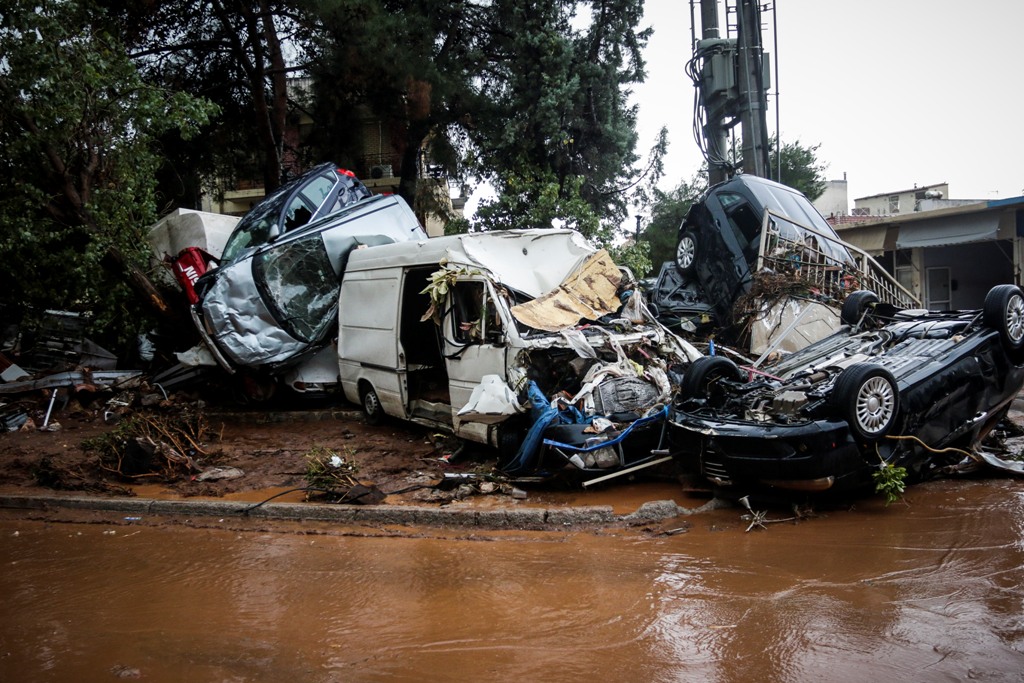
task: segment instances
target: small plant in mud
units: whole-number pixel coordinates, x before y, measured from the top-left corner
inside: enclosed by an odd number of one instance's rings
[[[120,422],[116,428],[107,434],[83,441],[82,446],[84,450],[97,452],[99,468],[128,479],[156,477],[170,481],[202,470],[194,459],[207,455],[202,446],[206,433],[206,422],[201,414],[189,411],[171,415],[137,413]]]
[[[381,503],[387,495],[372,484],[362,484],[356,478],[358,467],[353,461],[354,449],[346,448],[344,456],[326,447],[315,446],[304,455],[306,462],[307,500],[318,497],[329,502],[368,505]]]
[[[886,495],[886,506],[901,499],[905,489],[905,482],[907,475],[906,468],[887,463],[882,459],[880,468],[873,473],[872,477],[875,483],[875,492]]]
[[[314,445],[304,456],[306,463],[306,482],[310,488],[326,491],[347,490],[359,483],[355,477],[359,467],[350,459],[354,453],[353,449],[346,448],[344,457],[329,448]]]

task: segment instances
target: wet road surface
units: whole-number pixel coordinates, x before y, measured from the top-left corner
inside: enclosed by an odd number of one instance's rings
[[[395,537],[390,530],[343,530],[320,524],[220,524],[215,518],[196,526],[135,522],[113,514],[89,524],[28,520],[16,510],[0,513],[0,594],[4,615],[0,631],[0,681],[97,681],[139,678],[148,681],[744,681],[1018,681],[1024,679],[1024,486],[1021,480],[943,481],[911,488],[905,504],[888,506],[873,500],[794,523],[778,523],[750,533],[739,509],[724,509],[671,521],[662,528],[688,526],[687,532],[669,536],[638,529],[548,533],[415,530]]]

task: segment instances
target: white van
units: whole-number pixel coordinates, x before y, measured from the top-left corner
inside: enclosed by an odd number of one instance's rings
[[[350,253],[340,292],[338,353],[340,381],[347,399],[361,404],[368,421],[375,422],[387,415],[450,431],[461,438],[502,448],[516,457],[509,469],[523,473],[540,468],[542,445],[555,446],[557,466],[570,461],[580,469],[597,470],[629,466],[637,460],[621,446],[631,430],[663,420],[673,389],[671,375],[701,354],[663,327],[647,312],[639,295],[619,302],[621,272],[604,251],[593,248],[578,233],[568,230],[529,230],[460,235],[379,246]],[[650,459],[650,448],[638,458]]]

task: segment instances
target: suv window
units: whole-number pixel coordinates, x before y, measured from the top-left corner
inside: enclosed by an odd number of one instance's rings
[[[717,196],[739,241],[742,246],[745,256],[749,259],[756,257],[759,244],[762,219],[743,196],[735,193],[723,192]]]

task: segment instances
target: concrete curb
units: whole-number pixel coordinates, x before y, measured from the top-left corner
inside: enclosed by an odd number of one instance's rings
[[[478,510],[467,508],[416,506],[349,506],[303,503],[269,503],[258,506],[251,502],[196,500],[163,500],[132,498],[101,498],[84,496],[36,495],[0,495],[0,508],[32,510],[70,509],[115,512],[138,516],[208,516],[300,521],[323,521],[347,524],[447,527],[470,527],[492,529],[548,530],[619,525],[637,525],[661,521],[698,511],[680,507],[672,500],[652,501],[643,504],[636,512],[626,515],[616,515],[611,506],[595,506],[556,508],[519,508]]]

